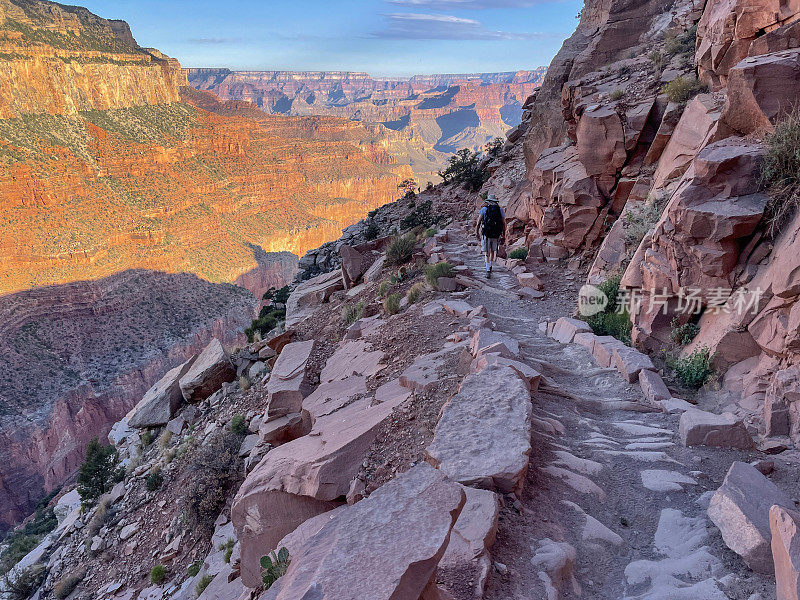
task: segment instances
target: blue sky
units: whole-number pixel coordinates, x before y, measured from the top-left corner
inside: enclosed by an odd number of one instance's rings
[[[179,59],[184,67],[227,67],[235,69],[290,70],[339,70],[366,71],[374,75],[403,75],[454,72],[484,72],[529,69],[548,64],[562,42],[575,28],[582,2],[574,0],[236,0],[207,2],[182,0],[73,0],[103,17],[127,20],[140,45],[155,47]]]

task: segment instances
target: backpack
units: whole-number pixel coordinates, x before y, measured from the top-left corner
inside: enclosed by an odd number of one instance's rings
[[[502,215],[500,207],[496,204],[489,204],[483,219],[483,235],[488,238],[493,239],[500,238],[503,233],[504,227]]]

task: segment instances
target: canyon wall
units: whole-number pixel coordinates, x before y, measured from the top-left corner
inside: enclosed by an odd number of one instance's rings
[[[223,69],[186,69],[190,85],[201,90],[209,90],[226,100],[251,101],[268,114],[307,115],[331,115],[381,126],[381,133],[390,140],[394,153],[413,168],[418,178],[435,178],[436,171],[444,165],[449,155],[464,147],[481,149],[486,142],[504,135],[508,129],[519,124],[524,102],[541,84],[546,69],[501,73],[415,76],[408,79],[374,78],[365,73],[331,72],[237,71]]]

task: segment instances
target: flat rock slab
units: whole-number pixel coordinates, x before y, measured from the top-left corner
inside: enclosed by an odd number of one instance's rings
[[[322,383],[308,396],[302,401],[302,406],[310,415],[313,420],[335,412],[348,404],[355,398],[367,394],[366,377],[359,375],[352,375],[346,378]]]
[[[319,417],[308,435],[289,442],[271,450],[247,477],[236,495],[231,513],[238,537],[242,545],[242,577],[246,586],[255,587],[260,583],[260,557],[273,550],[280,539],[308,518],[335,508],[339,499],[347,494],[349,487],[381,426],[403,398],[398,396],[394,402],[383,402],[371,407],[369,398],[356,401],[332,414]]]
[[[696,406],[682,399],[670,397],[670,398],[659,401],[663,411],[668,414],[675,414],[682,413],[688,410],[695,410]]]
[[[324,302],[335,292],[345,288],[341,270],[336,270],[331,272],[322,274],[310,279],[296,287],[289,297],[286,304],[286,329],[294,325],[313,312],[315,308]]]
[[[579,333],[584,333],[592,331],[587,323],[574,318],[560,317],[555,324],[551,336],[554,339],[562,343],[568,343],[572,342],[575,335]]]
[[[458,316],[465,316],[471,313],[475,307],[462,300],[444,300],[443,305],[444,309],[449,313]]]
[[[261,600],[296,600],[303,598],[327,600],[418,600],[434,575],[438,564],[445,551],[450,534],[465,502],[465,495],[462,488],[445,478],[442,473],[423,463],[381,487],[368,498],[336,514],[292,556],[288,572],[261,596]]]
[[[623,344],[613,349],[613,365],[629,383],[636,383],[639,379],[639,375],[642,370],[646,370],[655,371],[655,367],[648,356]]]
[[[502,353],[510,358],[519,357],[519,344],[517,340],[507,334],[487,328],[480,328],[473,336],[470,348],[473,356],[477,356],[491,347],[497,346],[498,344],[504,346],[508,353]],[[501,350],[499,348],[495,351]]]
[[[479,372],[491,365],[508,367],[512,368],[523,381],[531,392],[537,391],[541,378],[541,373],[528,365],[522,362],[507,358],[495,353],[480,354],[473,362],[472,367],[472,372]]]
[[[741,556],[749,568],[755,571],[768,574],[773,572],[773,562],[771,546],[770,517],[770,508],[775,505],[792,508],[795,504],[779,488],[751,465],[737,461],[732,464],[721,486],[712,496],[707,512],[710,519],[719,529],[724,541],[729,548]]]
[[[770,508],[771,548],[772,552],[777,591],[777,600],[800,600],[800,513],[777,505]]]
[[[731,448],[749,449],[753,447],[753,441],[743,422],[730,413],[724,413],[719,415],[694,408],[684,412],[681,416],[679,430],[683,444],[687,446],[701,445]]]
[[[445,405],[435,431],[434,439],[427,451],[429,461],[458,483],[508,493],[521,491],[529,462],[532,410],[529,392],[514,370],[508,367],[489,366],[481,372],[469,375],[465,378],[458,392]]]
[[[614,362],[614,350],[618,348],[629,348],[624,343],[611,336],[596,336],[591,352],[599,366],[608,367],[616,366]]]
[[[697,481],[688,476],[676,471],[657,469],[651,469],[641,471],[642,485],[649,490],[659,492],[673,492],[683,490],[683,485],[696,485]]]
[[[320,383],[326,383],[344,379],[353,375],[360,375],[368,378],[376,374],[386,366],[381,363],[384,356],[383,351],[370,351],[371,345],[364,339],[344,342],[327,361],[320,375]]]
[[[170,370],[154,385],[147,391],[140,402],[126,415],[129,427],[141,428],[161,426],[167,424],[184,401],[179,381],[188,371],[197,358],[193,356],[190,360]]]
[[[433,353],[418,356],[413,363],[402,372],[399,378],[399,384],[410,390],[424,391],[429,389],[437,384],[442,376],[449,374],[445,373],[440,373],[440,369],[446,362],[450,355],[455,352],[460,352],[465,345],[463,342],[443,349]]]
[[[272,418],[300,412],[303,400],[311,391],[312,387],[307,378],[306,367],[315,346],[314,340],[299,342],[293,342],[284,346],[274,365],[267,387],[269,402],[268,415]]]
[[[228,355],[219,340],[214,338],[193,363],[187,372],[181,378],[179,384],[184,399],[188,402],[198,402],[204,400],[221,388],[223,383],[233,381],[236,376],[236,372],[232,365]]]

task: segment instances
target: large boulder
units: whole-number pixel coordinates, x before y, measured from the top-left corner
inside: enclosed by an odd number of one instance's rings
[[[193,356],[190,360],[170,370],[154,385],[147,391],[141,401],[126,415],[128,425],[135,428],[145,428],[166,425],[182,404],[184,400],[179,382],[186,374],[197,358]]]
[[[769,517],[771,540],[771,546],[777,590],[777,600],[800,600],[800,513],[775,504],[770,508]]]
[[[407,396],[398,395],[393,399],[370,407],[371,397],[357,400],[335,412],[317,418],[309,435],[288,442],[270,451],[248,476],[238,491],[231,510],[231,516],[242,547],[242,577],[245,585],[256,587],[260,581],[259,558],[273,549],[280,539],[308,518],[335,508],[346,493],[380,428],[390,416],[393,410]]]
[[[236,372],[227,353],[219,340],[214,338],[192,364],[188,370],[179,380],[180,389],[184,399],[188,402],[198,402],[204,400],[221,388],[223,383],[231,382],[236,378]]]
[[[731,448],[748,449],[753,448],[753,441],[743,422],[731,413],[717,414],[696,409],[684,411],[680,420],[679,431],[683,444],[688,447],[701,445]]]
[[[297,286],[289,296],[286,306],[286,329],[292,327],[314,312],[317,307],[329,299],[331,295],[337,291],[345,289],[341,270],[336,270],[331,272],[322,274],[308,280]]]
[[[268,409],[268,418],[273,419],[295,413],[299,413],[302,408],[303,399],[311,392],[312,386],[308,379],[307,368],[308,361],[315,348],[315,340],[288,343],[282,350],[275,363],[267,386],[269,402]]]
[[[444,406],[436,428],[433,441],[427,449],[428,460],[454,480],[463,484],[508,493],[521,493],[531,450],[532,405],[527,387],[510,367],[489,366],[465,378],[458,392]]]
[[[323,600],[419,600],[435,575],[437,566],[446,549],[451,532],[465,502],[464,491],[441,473],[423,463],[381,487],[368,498],[334,515],[292,555],[287,573],[262,595],[260,600],[296,600],[302,598]]]
[[[342,261],[341,271],[345,288],[349,289],[356,285],[370,265],[368,257],[349,245],[343,245],[339,250]]]
[[[770,508],[775,505],[786,507],[793,507],[793,501],[753,466],[737,461],[732,464],[721,486],[712,496],[707,512],[710,519],[719,529],[724,541],[729,548],[741,556],[749,568],[755,571],[768,574],[773,572],[770,525]]]

